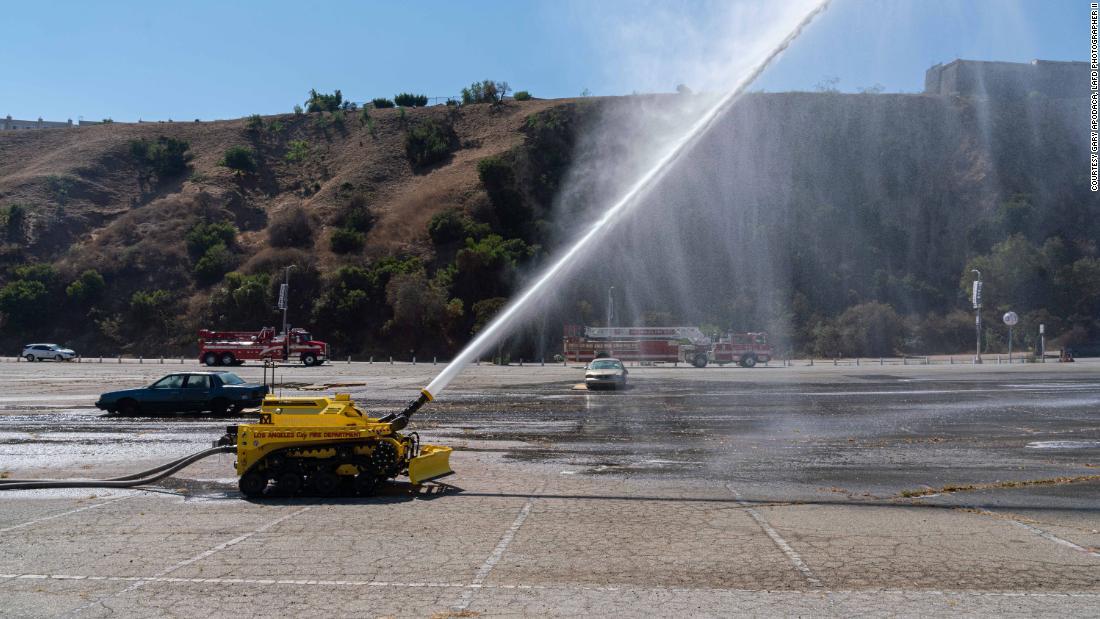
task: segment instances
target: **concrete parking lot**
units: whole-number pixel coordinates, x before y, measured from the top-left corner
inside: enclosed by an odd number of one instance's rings
[[[427,441],[454,446],[454,477],[418,488],[399,483],[368,499],[242,500],[229,456],[217,456],[144,490],[9,491],[0,494],[0,606],[5,616],[220,616],[224,615],[387,616],[827,614],[924,615],[945,612],[990,615],[1100,616],[1100,363],[1035,365],[715,368],[631,368],[631,388],[620,393],[575,390],[583,374],[577,366],[471,367],[410,426]],[[0,473],[12,477],[105,477],[132,472],[207,447],[233,418],[108,418],[90,406],[100,391],[144,384],[169,371],[198,368],[188,364],[0,364]],[[339,363],[318,368],[283,368],[276,376],[285,395],[329,384],[382,413],[412,400],[442,365]],[[240,375],[259,380],[261,367],[243,366]]]

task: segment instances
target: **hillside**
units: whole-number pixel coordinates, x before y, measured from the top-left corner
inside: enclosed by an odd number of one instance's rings
[[[278,322],[271,308],[284,266],[293,264],[291,322],[310,325],[342,354],[450,354],[484,324],[531,271],[606,205],[651,157],[648,134],[691,120],[683,96],[653,96],[398,109],[303,114],[206,123],[120,124],[0,135],[0,206],[7,243],[1,248],[3,336],[7,348],[31,339],[65,340],[88,352],[193,352],[194,331],[201,325],[243,329]],[[653,198],[590,258],[533,329],[507,344],[519,355],[551,355],[561,323],[599,323],[610,285],[619,291],[617,323],[630,324],[682,323],[771,332],[783,347],[822,354],[879,354],[965,351],[973,342],[973,321],[965,299],[971,268],[981,268],[985,279],[989,347],[1003,346],[998,313],[1012,308],[1022,315],[1021,338],[1027,344],[1040,321],[1065,342],[1099,336],[1100,305],[1099,203],[1087,185],[1087,100],[1034,97],[1010,101],[923,95],[787,93],[749,95],[671,171]],[[238,174],[219,163],[235,145],[251,149],[255,168]],[[172,153],[172,141],[186,141],[188,153],[161,175],[154,154]],[[416,135],[438,160],[416,166]]]
[[[73,339],[86,350],[149,349],[174,337],[178,348],[191,338],[191,327],[212,316],[203,313],[216,287],[196,283],[193,270],[198,256],[189,256],[185,238],[198,222],[229,222],[239,231],[230,242],[230,267],[245,274],[278,274],[284,264],[297,263],[295,294],[299,321],[310,314],[320,280],[344,266],[370,263],[391,255],[432,257],[425,226],[434,214],[451,209],[469,210],[485,199],[476,167],[479,160],[511,150],[523,141],[524,118],[552,104],[532,100],[499,105],[370,110],[368,121],[357,111],[262,117],[262,129],[248,120],[106,125],[0,134],[0,205],[7,220],[14,205],[22,217],[7,225],[8,241],[0,252],[7,282],[20,277],[13,271],[26,264],[52,264],[56,271],[47,284],[63,288],[92,268],[105,278],[101,297],[76,311],[90,310],[91,323],[81,325],[86,334],[68,329],[56,315],[7,325],[8,342],[45,337]],[[153,143],[164,137],[187,143],[189,159],[184,172],[158,179],[136,162],[130,150],[134,141]],[[454,132],[444,161],[419,168],[411,164],[404,149],[408,129],[430,120]],[[127,331],[128,312],[135,292],[169,290],[173,300],[165,310],[165,333]],[[330,238],[351,205],[368,211],[363,250],[337,254],[330,249]],[[271,247],[272,223],[299,209],[307,216],[312,235],[281,248]],[[236,145],[254,149],[258,166],[254,173],[239,175],[219,163],[227,149]],[[250,323],[230,317],[231,326],[244,327],[272,321],[272,316],[250,316]],[[306,145],[300,161],[287,160],[296,140]]]

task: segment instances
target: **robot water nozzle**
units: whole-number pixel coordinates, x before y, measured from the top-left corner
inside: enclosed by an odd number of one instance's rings
[[[425,389],[422,389],[420,396],[399,413],[392,413],[381,418],[379,421],[390,423],[394,430],[398,431],[407,426],[410,417],[424,405],[434,399],[432,395]]]

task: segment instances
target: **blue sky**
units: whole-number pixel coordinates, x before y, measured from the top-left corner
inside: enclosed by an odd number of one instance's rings
[[[249,2],[45,1],[34,3],[5,1],[0,53],[0,115],[53,120],[111,117],[119,121],[212,119],[284,112],[303,101],[310,88],[327,91],[338,88],[355,101],[407,91],[436,96],[454,95],[474,79],[493,78],[542,97],[575,97],[586,89],[595,96],[671,90],[682,81],[691,84],[692,69],[733,39],[751,37],[767,14],[747,0],[448,0],[330,2],[286,1]],[[1089,3],[1076,0],[834,0],[829,9],[753,87],[759,91],[811,90],[830,77],[843,92],[880,84],[888,91],[919,92],[927,67],[956,58],[1025,61],[1033,59],[1087,60]],[[729,15],[734,4],[746,9]]]

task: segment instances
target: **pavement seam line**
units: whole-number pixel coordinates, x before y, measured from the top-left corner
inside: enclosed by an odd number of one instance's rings
[[[1026,523],[1021,522],[1017,520],[1009,518],[1010,522],[1043,538],[1090,556],[1100,558],[1100,552],[1096,552],[1053,534],[1047,531]]]
[[[156,582],[169,574],[203,559],[207,558],[221,551],[240,543],[289,519],[308,511],[312,508],[308,506],[301,509],[282,516],[263,525],[252,531],[217,545],[190,558],[179,562],[174,565],[155,574],[152,578],[157,580],[146,580],[136,579],[134,584],[116,593],[102,597],[66,613],[69,616],[74,616],[91,607],[99,604],[108,599],[120,596],[135,590],[151,582]]]
[[[872,589],[868,590],[848,589],[792,590],[760,589],[727,589],[672,587],[649,587],[605,585],[599,586],[567,585],[495,584],[484,584],[477,588],[489,590],[533,590],[566,591],[691,593],[718,593],[818,595],[871,595],[894,594],[937,597],[952,596],[993,597],[1080,598],[1100,598],[1100,592],[1084,591],[1058,591],[936,590]],[[11,580],[113,582],[141,582],[187,584],[318,586],[343,587],[440,588],[470,589],[472,585],[461,583],[372,581],[362,580],[227,578],[199,578],[120,576],[97,576],[50,574],[0,574],[0,578],[7,578]]]
[[[543,490],[541,485],[524,504],[510,526],[503,535],[494,549],[479,568],[470,584],[466,585],[458,601],[452,608],[455,612],[462,612],[468,609],[478,588],[483,588],[485,582],[506,551],[515,536],[526,520],[538,495]]]
[[[131,495],[109,499],[95,504],[86,506],[76,509],[35,519],[19,524],[0,529],[0,534],[26,527],[50,520],[96,508],[115,503],[116,502],[132,498],[137,495],[133,494]]]
[[[1058,536],[1036,526],[1020,521],[1008,514],[997,512],[977,506],[963,506],[963,507],[976,513],[992,516],[1003,519],[1038,536],[1047,540],[1079,552],[1089,556],[1100,558],[1100,552],[1095,551]]]
[[[726,485],[727,489],[734,497],[738,505],[742,507],[789,560],[811,586],[818,588],[824,588],[823,584],[800,556],[778,532],[766,521],[761,514],[748,503],[742,500],[740,494],[730,485]]]

